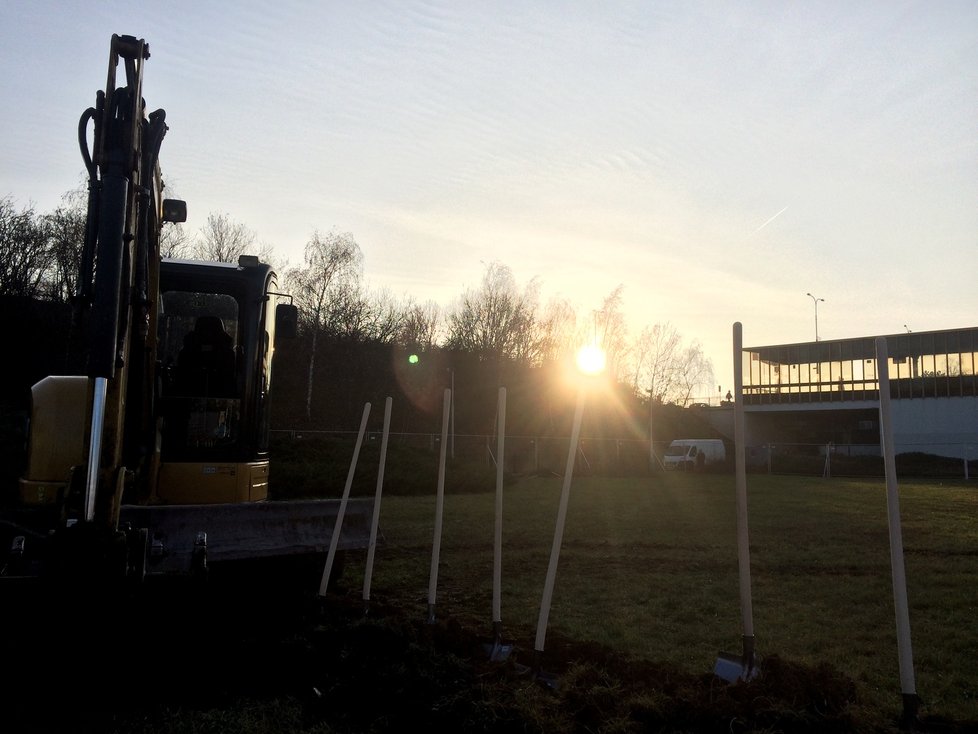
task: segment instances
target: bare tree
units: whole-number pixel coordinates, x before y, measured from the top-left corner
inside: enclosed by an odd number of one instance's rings
[[[665,402],[675,397],[682,343],[680,335],[672,324],[666,323],[645,327],[633,347],[632,384],[633,389],[638,392],[640,388],[658,402]]]
[[[34,297],[41,295],[43,281],[50,265],[51,257],[42,221],[36,216],[33,206],[26,207],[17,212],[11,198],[0,199],[0,295]]]
[[[65,194],[62,199],[62,205],[53,212],[44,216],[43,223],[49,256],[49,266],[46,278],[46,286],[48,293],[52,299],[68,303],[75,294],[78,283],[79,265],[84,242],[87,215],[86,194],[85,189],[76,189]]]
[[[366,334],[367,338],[384,343],[395,343],[402,330],[408,308],[407,304],[393,296],[387,289],[382,289],[368,296],[372,312],[369,329]]]
[[[448,348],[478,353],[484,360],[491,357],[505,357],[529,361],[532,352],[537,292],[536,280],[532,281],[522,294],[518,291],[511,269],[497,262],[491,262],[486,269],[480,287],[466,292],[457,306],[449,315],[447,344]]]
[[[305,326],[311,331],[311,347],[308,374],[306,405],[307,418],[311,416],[314,372],[318,335],[329,328],[331,317],[336,317],[337,309],[333,305],[345,303],[347,309],[352,300],[351,293],[359,294],[363,260],[362,253],[352,234],[332,232],[325,234],[315,231],[304,249],[303,266],[287,270],[286,280],[298,306]]]
[[[678,404],[684,406],[688,405],[696,390],[709,386],[710,388],[715,383],[712,363],[704,354],[698,342],[694,342],[683,353],[680,364],[678,384],[679,384]]]
[[[713,384],[713,370],[711,361],[705,357],[699,344],[695,342],[689,346],[684,346],[681,336],[672,324],[664,323],[645,328],[632,349],[632,363],[631,384],[635,391],[649,394],[652,400],[664,403],[669,402],[686,406],[695,392]]]
[[[440,319],[440,307],[433,301],[429,300],[422,303],[408,302],[404,309],[399,332],[397,336],[397,342],[405,346],[416,348],[422,351],[428,351],[436,344]]]
[[[193,256],[193,244],[190,237],[181,223],[167,223],[162,227],[160,238],[160,257],[175,258],[187,258]]]
[[[627,330],[623,310],[624,297],[623,299],[624,285],[619,285],[603,300],[601,309],[594,311],[593,334],[590,340],[604,350],[610,371],[617,378],[623,370],[628,351],[627,336]]]
[[[190,248],[193,257],[203,260],[235,263],[241,254],[250,254],[258,256],[262,261],[270,262],[273,256],[272,247],[265,243],[257,243],[255,233],[243,224],[235,222],[226,214],[215,214],[211,213]]]
[[[351,288],[339,288],[331,289],[331,297],[327,306],[327,315],[324,326],[324,332],[333,338],[345,341],[361,341],[366,331],[370,328],[371,309],[369,304],[358,284]]]
[[[511,322],[511,351],[510,356],[518,361],[528,364],[538,363],[539,359],[539,351],[538,330],[536,324],[540,284],[538,279],[534,278],[528,283],[523,292],[518,298]]]
[[[536,363],[541,364],[558,361],[575,346],[575,331],[577,324],[577,318],[575,310],[568,300],[560,298],[553,298],[546,306],[536,324]]]

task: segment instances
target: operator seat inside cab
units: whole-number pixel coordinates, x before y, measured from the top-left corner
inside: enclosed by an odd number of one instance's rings
[[[226,331],[221,318],[210,315],[197,317],[194,329],[185,336],[183,346],[178,356],[177,367],[181,392],[188,395],[212,397],[226,397],[233,396],[235,392],[235,353],[233,339]]]

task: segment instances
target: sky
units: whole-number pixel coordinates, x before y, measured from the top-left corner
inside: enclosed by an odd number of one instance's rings
[[[508,265],[521,287],[537,279],[542,299],[567,298],[585,319],[620,285],[630,336],[653,324],[673,325],[687,343],[697,342],[712,362],[722,394],[733,386],[733,325],[741,322],[745,347],[814,340],[831,339],[978,325],[978,3],[968,0],[723,3],[716,0],[605,2],[399,0],[387,2],[68,2],[0,0],[0,92],[0,195],[47,212],[84,179],[77,139],[78,119],[105,83],[111,34],[143,37],[151,48],[142,83],[149,110],[164,109],[169,127],[160,158],[170,195],[187,200],[191,233],[216,213],[245,225],[287,265],[298,265],[312,232],[351,232],[363,251],[365,279],[374,288],[447,307],[468,288],[476,288],[491,261]]]

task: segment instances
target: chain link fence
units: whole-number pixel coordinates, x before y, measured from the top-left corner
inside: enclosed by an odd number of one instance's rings
[[[747,447],[745,454],[748,470],[776,474],[793,474],[830,477],[885,476],[884,463],[881,446],[877,444],[819,444],[785,443]],[[978,477],[978,441],[975,445],[939,443],[901,444],[900,451],[895,458],[897,473],[904,476],[957,478],[966,480]]]
[[[745,450],[746,470],[751,473],[786,474],[824,477],[885,477],[881,447],[877,444],[841,444],[783,443],[748,446]],[[648,439],[600,438],[585,437],[579,442],[574,459],[574,474],[584,476],[639,476],[663,470],[662,457],[670,441],[654,441],[651,453]],[[932,444],[904,445],[896,460],[898,474],[908,476],[957,478],[966,480],[978,477],[978,441],[974,444]],[[507,436],[505,440],[505,467],[508,473],[516,475],[562,475],[566,468],[569,446],[567,437],[539,436]],[[497,437],[489,435],[456,434],[447,436],[446,456],[451,460],[496,465]],[[429,452],[437,456],[440,451],[441,435],[434,433],[390,433],[389,444]],[[307,437],[340,439],[348,438],[352,447],[356,432],[287,430],[272,430],[277,437],[296,439]],[[726,462],[710,470],[734,472],[733,446],[728,441]],[[381,444],[380,432],[369,432],[364,439],[367,444]],[[940,455],[949,450],[965,458]]]

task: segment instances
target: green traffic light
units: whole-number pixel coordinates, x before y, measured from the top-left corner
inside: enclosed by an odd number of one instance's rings
[[[417,354],[411,354],[408,358],[408,362],[411,364],[416,364],[419,362],[419,358]]]

